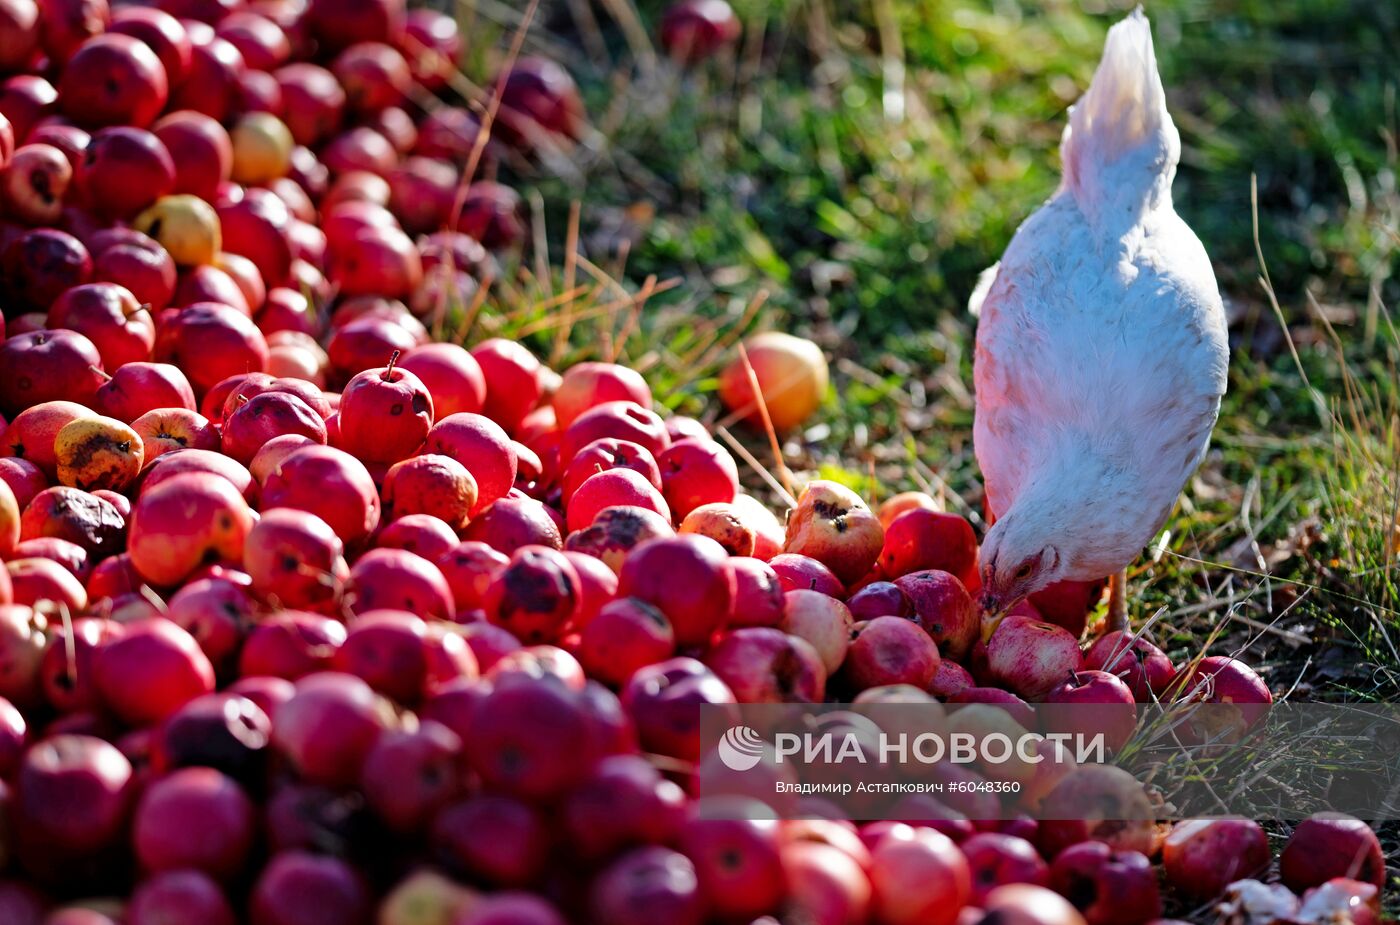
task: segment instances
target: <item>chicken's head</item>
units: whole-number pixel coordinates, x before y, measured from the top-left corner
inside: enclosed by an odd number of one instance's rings
[[[981,547],[981,581],[982,633],[984,641],[989,638],[1007,612],[1016,604],[1031,594],[1064,577],[1064,561],[1058,548],[1047,540],[1055,534],[1047,530],[1038,518],[1025,516],[1025,512],[1013,511],[997,521],[987,534]]]

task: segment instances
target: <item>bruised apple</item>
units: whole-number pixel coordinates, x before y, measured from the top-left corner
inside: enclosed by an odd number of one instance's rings
[[[823,563],[845,584],[849,585],[865,575],[875,563],[884,541],[884,531],[878,519],[855,492],[835,482],[817,479],[805,487],[788,519],[784,552],[809,556]]]

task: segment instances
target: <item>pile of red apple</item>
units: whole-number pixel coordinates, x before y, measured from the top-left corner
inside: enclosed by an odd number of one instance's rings
[[[1243,818],[1136,827],[1089,816],[1069,824],[984,820],[976,802],[910,813],[933,822],[853,824],[819,799],[799,807],[807,821],[737,820],[693,796],[701,704],[796,701],[991,703],[1031,726],[1030,701],[1124,705],[1185,693],[1258,710],[1269,688],[1239,660],[1209,657],[1179,669],[1149,641],[1111,633],[1080,649],[1098,587],[1063,586],[1035,596],[981,642],[975,531],[924,494],[897,495],[874,510],[840,484],[809,482],[784,524],[740,488],[735,461],[698,420],[659,413],[644,377],[620,365],[586,362],[556,374],[518,342],[430,343],[423,320],[459,307],[525,233],[518,194],[500,183],[462,180],[482,125],[475,110],[442,98],[463,43],[451,18],[390,0],[163,0],[155,7],[90,0],[0,0],[0,335],[0,733],[0,923],[7,925],[481,925],[771,923],[904,925],[991,922],[1139,925],[1162,916],[1164,895],[1188,909],[1215,900],[1301,922],[1373,921],[1385,865],[1374,833],[1355,819],[1315,817],[1296,828],[1268,885],[1271,854],[1263,829]],[[551,61],[522,58],[492,86],[501,106],[490,146],[567,148],[585,116],[570,76]],[[798,423],[825,393],[825,364],[811,343],[768,334],[722,380],[726,403],[753,412],[752,371],[777,427]],[[691,0],[668,13],[662,35],[677,61],[693,63],[735,39],[738,22],[723,0]],[[1044,789],[1084,787],[1088,771],[1063,762]]]

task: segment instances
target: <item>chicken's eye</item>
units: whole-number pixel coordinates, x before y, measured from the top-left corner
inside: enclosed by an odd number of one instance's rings
[[[1028,562],[1024,562],[1017,570],[1014,577],[1018,580],[1023,580],[1030,577],[1033,569],[1032,563]]]

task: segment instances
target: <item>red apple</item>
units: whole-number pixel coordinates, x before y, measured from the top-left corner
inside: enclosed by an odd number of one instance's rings
[[[815,649],[821,658],[828,676],[834,673],[845,659],[852,634],[852,620],[850,612],[843,603],[820,592],[797,588],[784,594],[784,615],[778,627],[784,632],[805,640]]]
[[[1101,841],[1117,851],[1133,851],[1144,853],[1154,851],[1157,838],[1153,825],[1154,813],[1141,783],[1125,770],[1111,765],[1086,764],[1075,768],[1054,786],[1040,802],[1039,846],[1045,858],[1053,858],[1069,846],[1088,840]]]
[[[0,111],[12,125],[12,133],[15,138],[25,138],[41,120],[57,111],[57,91],[44,77],[20,74],[9,78],[0,83]]]
[[[286,65],[275,72],[282,94],[284,107],[283,118],[298,144],[313,145],[335,133],[339,129],[346,100],[344,90],[331,72],[313,63],[298,62]]]
[[[524,218],[524,206],[520,195],[513,189],[497,182],[481,180],[471,183],[465,194],[455,230],[469,236],[491,250],[501,250],[516,247],[524,240],[528,227]]]
[[[1186,718],[1187,725],[1204,740],[1223,737],[1236,739],[1261,719],[1274,700],[1266,683],[1245,663],[1232,657],[1209,656],[1192,665],[1184,666],[1172,684],[1172,692],[1176,698],[1202,701],[1207,705],[1200,716]]]
[[[188,380],[179,368],[169,364],[140,362],[125,362],[111,367],[116,371],[96,392],[94,408],[98,413],[131,423],[150,412],[182,409],[193,411],[195,404],[194,394]]]
[[[167,603],[166,617],[193,636],[220,676],[229,674],[248,629],[257,617],[257,605],[249,587],[228,578],[210,577],[189,582],[173,595]]]
[[[366,125],[362,125],[344,130],[322,147],[320,155],[323,162],[334,176],[359,171],[375,174],[382,178],[392,171],[398,162],[398,153],[392,142],[377,130]]]
[[[428,436],[434,421],[434,405],[426,386],[411,372],[395,367],[396,353],[387,367],[362,371],[352,378],[343,390],[339,415],[342,447],[363,460],[380,463],[394,463],[415,454]]]
[[[678,657],[644,667],[631,676],[622,693],[622,705],[636,726],[643,747],[647,750],[693,762],[700,757],[699,705],[735,704],[734,694],[724,682],[706,666],[693,658]]]
[[[939,645],[942,654],[955,660],[961,660],[967,657],[978,637],[980,626],[980,617],[977,607],[961,582],[952,573],[936,570],[926,570],[901,576],[893,582],[908,599],[913,608],[915,619]]]
[[[308,925],[312,922],[334,922],[338,925],[368,925],[373,905],[371,897],[358,872],[346,862],[339,859],[297,851],[287,851],[275,855],[261,873],[253,887],[250,903],[250,925]]]
[[[684,855],[663,847],[651,846],[632,850],[614,861],[597,875],[591,886],[589,905],[595,920],[623,925],[640,925],[661,920],[682,925],[700,925],[705,919],[706,901],[700,890],[695,865]]]
[[[995,889],[989,893],[983,904],[982,915],[972,917],[975,923],[1014,925],[1085,925],[1085,920],[1075,907],[1052,890],[1032,884],[1009,884]]]
[[[1175,677],[1175,668],[1162,650],[1147,640],[1122,631],[1114,631],[1099,637],[1087,650],[1084,657],[1084,666],[1089,669],[1106,671],[1119,677],[1129,687],[1138,703],[1151,703],[1155,697],[1165,695]]]
[[[567,507],[583,483],[595,475],[615,469],[630,469],[642,476],[659,495],[662,485],[661,475],[654,456],[647,449],[631,441],[609,438],[604,438],[593,441],[581,448],[568,461],[561,480],[561,499]],[[658,511],[666,505],[653,502],[649,507]],[[653,493],[645,493],[648,498]]]
[[[1279,857],[1279,870],[1284,883],[1296,892],[1321,885],[1335,877],[1345,877],[1383,887],[1386,876],[1385,858],[1375,832],[1362,821],[1342,814],[1315,814],[1297,825]]]
[[[148,304],[152,312],[158,312],[169,304],[177,283],[176,267],[168,252],[158,243],[140,232],[127,229],[120,239],[112,239],[110,243],[101,239],[102,232],[92,241],[93,261],[93,280],[117,283],[131,291],[141,304]]]
[[[591,676],[620,687],[640,668],[669,658],[675,650],[674,632],[664,614],[653,605],[635,598],[623,597],[606,604],[582,630],[578,648],[579,659]]]
[[[1176,890],[1196,903],[1216,899],[1231,882],[1255,875],[1267,867],[1271,858],[1267,836],[1257,823],[1243,818],[1221,817],[1178,821],[1163,843],[1163,866],[1167,881]]]
[[[896,584],[886,581],[876,581],[864,586],[846,601],[856,619],[871,619],[882,616],[913,617],[912,605],[907,597]]]
[[[102,384],[101,359],[92,341],[77,332],[62,330],[43,331],[13,336],[0,344],[0,362],[7,374],[0,382],[0,412],[17,416],[23,411],[46,402],[63,401],[86,407],[91,406],[98,387]],[[51,458],[51,446],[39,451],[36,463],[45,468],[43,460]],[[20,428],[19,417],[6,432],[7,444],[15,446],[8,431]]]
[[[1012,616],[1002,620],[987,643],[988,670],[998,682],[1031,701],[1040,701],[1070,673],[1079,669],[1081,657],[1077,642],[1068,632],[1058,626],[1021,617]]]
[[[687,535],[648,540],[628,554],[620,570],[619,595],[638,597],[657,606],[672,623],[678,645],[702,645],[723,623],[730,609],[733,591],[732,581],[723,566],[726,556],[719,544],[706,537]]]
[[[12,457],[0,456],[0,480],[6,483],[14,497],[17,512],[23,510],[37,494],[48,486],[48,481],[41,469],[31,461],[16,456]],[[0,442],[0,455],[13,448]]]
[[[283,200],[270,190],[247,188],[239,201],[219,204],[218,215],[223,236],[223,249],[249,259],[256,267],[267,286],[283,285],[288,279],[293,256],[291,236],[292,216]]]
[[[437,850],[460,873],[499,887],[520,887],[536,880],[546,865],[549,833],[544,819],[537,810],[521,801],[505,796],[482,794],[458,802],[441,811],[433,820],[431,839]]]
[[[4,604],[0,606],[0,695],[21,709],[29,711],[45,701],[41,672],[47,644],[47,620],[26,605]]]
[[[482,607],[486,591],[494,579],[510,561],[508,557],[485,543],[474,541],[464,541],[435,560],[449,585],[459,614]]]
[[[593,474],[579,484],[567,504],[567,524],[570,530],[580,530],[588,527],[602,510],[617,506],[637,507],[653,511],[669,522],[671,513],[660,492],[644,475],[630,468],[615,468]]]
[[[171,362],[185,371],[198,394],[202,394],[230,375],[265,370],[268,360],[268,349],[264,337],[248,316],[226,305],[210,302],[198,302],[184,308],[168,319],[162,319],[156,338],[154,357],[158,362]]]
[[[43,537],[16,543],[8,555],[12,558],[47,558],[60,564],[86,585],[91,573],[92,564],[87,550],[69,541],[51,537]],[[0,488],[0,534],[4,533],[3,523],[7,517],[4,490]],[[14,527],[14,536],[18,536],[19,517],[16,509],[11,522]]]
[[[526,546],[516,550],[509,563],[491,582],[483,596],[482,605],[490,619],[526,643],[554,641],[578,615],[580,606],[580,589],[578,576],[569,560],[559,551],[543,546]]]
[[[1065,849],[1056,856],[1050,870],[1051,883],[1055,890],[1075,904],[1089,925],[1140,925],[1160,917],[1162,910],[1156,874],[1148,858],[1136,851],[1116,851],[1102,842],[1088,841]]]
[[[238,10],[220,20],[215,27],[217,35],[237,47],[248,67],[260,71],[270,71],[283,65],[292,56],[292,48],[287,33],[276,22],[266,16],[246,10]]]
[[[87,595],[81,581],[59,563],[45,558],[13,558],[5,563],[11,590],[9,595],[15,603],[43,609],[66,608],[71,612],[83,611],[87,605]]]
[[[10,0],[0,6],[0,71],[8,73],[20,71],[30,64],[39,46],[41,25],[41,6],[34,0]],[[431,23],[431,19],[423,25]]]
[[[514,341],[494,337],[472,348],[471,353],[483,370],[487,384],[487,396],[483,413],[509,431],[514,430],[528,411],[538,403],[540,396],[539,374],[541,367],[537,359],[523,346]]]
[[[313,0],[306,12],[306,26],[317,41],[332,51],[343,49],[357,42],[372,41],[397,42],[404,28],[405,6],[400,0]]]
[[[526,56],[518,59],[507,74],[497,78],[492,85],[500,87],[501,100],[500,115],[501,125],[515,141],[531,146],[543,143],[558,143],[560,139],[580,139],[586,127],[586,115],[578,88],[569,73],[557,63],[546,58]]]
[[[97,876],[105,853],[115,848],[124,834],[133,795],[131,764],[112,744],[84,735],[56,735],[38,743],[27,752],[16,776],[12,809],[19,858],[29,871],[49,879],[55,874]]]
[[[695,63],[713,56],[721,49],[735,44],[741,33],[741,24],[727,0],[681,0],[667,9],[662,19],[660,33],[662,47],[677,61]]]
[[[752,557],[732,556],[725,561],[724,567],[730,574],[733,585],[733,595],[730,615],[726,625],[732,627],[757,626],[777,627],[782,619],[784,604],[784,593],[776,573],[767,563]]]
[[[265,507],[291,507],[318,515],[327,523],[348,547],[355,547],[369,538],[378,525],[380,517],[379,497],[369,473],[362,463],[349,454],[333,448],[316,446],[300,449],[288,456],[269,475],[263,487],[263,503]]]
[[[663,778],[649,763],[635,755],[615,755],[604,759],[580,785],[572,791],[563,806],[562,822],[569,841],[587,860],[601,860],[615,855],[621,849],[639,844],[669,842],[674,840],[681,827],[685,803],[684,793],[672,782]]]
[[[952,840],[928,827],[894,831],[878,843],[871,855],[871,878],[875,908],[881,921],[894,925],[902,923],[944,923],[951,925],[956,919],[958,910],[967,904],[972,894],[971,876],[967,862]]]
[[[179,274],[177,285],[171,300],[172,307],[181,308],[201,302],[222,304],[235,309],[241,314],[251,317],[252,309],[244,295],[243,291],[229,274],[212,264],[188,268]]]
[[[240,81],[246,67],[242,56],[236,46],[211,33],[205,34],[195,31],[190,36],[192,42],[190,65],[185,81],[172,88],[170,95],[170,110],[194,110],[222,122],[226,122],[238,106]]]
[[[130,219],[149,206],[158,198],[175,190],[176,166],[170,153],[158,136],[140,128],[117,126],[103,129],[94,134],[76,178],[86,201],[102,215],[113,219]]]
[[[580,415],[564,430],[559,447],[561,459],[571,459],[589,443],[602,438],[625,440],[640,445],[656,457],[669,446],[669,436],[661,419],[653,412],[633,402],[627,401],[612,401],[596,405]]]
[[[852,683],[860,690],[894,684],[910,684],[921,689],[929,687],[941,663],[936,643],[915,623],[902,617],[882,616],[856,624],[845,661],[845,670]]]
[[[121,635],[103,642],[93,657],[93,678],[97,692],[111,710],[128,723],[135,726],[148,725],[165,718],[191,699],[214,689],[214,671],[208,659],[190,634],[166,619],[156,618],[129,623]]]
[[[905,512],[890,522],[879,558],[884,574],[896,578],[913,572],[935,569],[951,573],[966,584],[976,578],[978,548],[972,527],[966,519],[955,514],[917,508]]]
[[[1078,638],[1083,633],[1089,613],[1101,599],[1107,580],[1101,579],[1096,581],[1063,581],[1055,582],[1029,596],[1026,602],[1035,608],[1041,619],[1063,627]]]
[[[782,863],[781,850],[784,840],[779,824],[771,818],[771,811],[764,804],[739,798],[715,797],[692,804],[679,841],[679,848],[694,864],[701,891],[710,898],[713,914],[745,920],[778,909],[786,893],[787,879]]]
[[[398,609],[441,619],[450,619],[455,612],[450,590],[443,575],[432,562],[403,549],[372,549],[360,557],[351,569],[346,588],[346,598],[352,611],[357,614],[380,609]]]
[[[185,28],[176,17],[157,9],[129,6],[123,6],[115,11],[107,31],[129,35],[145,43],[154,51],[161,62],[170,85],[177,85],[184,79],[190,65],[191,53],[191,44]]]
[[[33,224],[56,223],[62,213],[64,196],[73,178],[73,166],[63,151],[48,143],[28,143],[19,147],[0,171],[0,201],[14,218]]]
[[[439,812],[460,795],[463,789],[462,768],[462,741],[453,731],[428,719],[417,730],[387,731],[367,755],[362,771],[360,785],[372,810],[395,831],[412,833],[425,831]]]
[[[469,514],[477,499],[477,486],[472,474],[456,460],[444,455],[426,454],[406,459],[391,466],[385,476],[382,494],[387,516],[391,519],[414,515],[432,515],[454,530],[461,531],[468,526]]]
[[[239,675],[244,676],[266,676],[294,680],[330,668],[336,649],[345,642],[346,630],[342,623],[330,618],[297,611],[283,611],[263,618],[249,633],[239,656]]]
[[[514,671],[499,679],[491,692],[477,703],[472,715],[472,746],[466,751],[469,764],[489,788],[530,800],[540,800],[560,796],[588,773],[597,757],[593,728],[584,721],[584,706],[577,692],[549,677],[533,678]],[[502,665],[498,664],[493,671],[501,673]]]
[[[235,781],[210,768],[193,767],[177,770],[153,783],[146,789],[136,807],[133,830],[133,841],[137,857],[143,869],[153,872],[194,869],[226,882],[241,873],[249,859],[256,832],[255,808],[252,802]]]
[[[850,925],[870,920],[872,889],[870,876],[850,854],[829,844],[811,841],[798,841],[784,847],[782,854],[783,865],[790,888],[790,893],[786,906],[803,921],[808,921],[818,925]]]
[[[380,529],[375,538],[375,547],[406,550],[433,562],[457,545],[458,538],[454,530],[438,517],[428,514],[408,514],[397,518]]]
[[[130,925],[163,925],[179,921],[198,922],[204,925],[236,925],[237,920],[219,884],[205,874],[192,870],[179,870],[162,873],[146,879],[137,884],[125,909],[125,921]]]
[[[1041,714],[1042,724],[1046,730],[1070,734],[1087,743],[1102,734],[1108,754],[1117,754],[1131,738],[1136,728],[1136,705],[1131,691],[1116,675],[1094,670],[1072,670],[1064,682],[1051,689],[1044,697],[1045,706]]]
[[[385,704],[367,683],[351,675],[329,672],[309,675],[298,681],[295,695],[277,710],[273,717],[273,745],[286,756],[303,780],[326,786],[349,786],[358,780],[366,757],[389,724]]]
[[[313,514],[286,508],[273,508],[266,511],[250,531],[244,549],[243,563],[258,594],[283,606],[301,609],[320,610],[331,607],[339,600],[341,589],[348,576],[341,542],[329,525]]]
[[[372,40],[359,42],[348,47],[337,56],[332,66],[332,71],[345,90],[347,102],[351,109],[361,114],[372,114],[389,107],[399,105],[409,89],[412,79],[408,64],[397,50],[383,43],[384,36]]]
[[[826,565],[810,557],[794,553],[783,553],[769,559],[768,563],[778,577],[785,592],[798,589],[813,590],[839,599],[846,596],[844,587],[840,581]]]
[[[467,468],[477,482],[478,500],[470,515],[476,515],[509,492],[515,480],[517,461],[506,432],[494,421],[482,415],[458,412],[436,422],[428,433],[422,452],[449,456]]]
[[[994,832],[979,832],[961,843],[960,848],[966,858],[972,877],[971,905],[980,906],[992,890],[1005,884],[1020,883],[1049,886],[1050,882],[1049,868],[1036,851],[1033,845],[1022,838]]]
[[[827,674],[818,652],[804,640],[764,626],[734,630],[722,634],[705,656],[705,662],[732,690],[740,702],[769,703],[798,702],[821,702]]]
[[[96,126],[124,124],[145,128],[164,109],[169,93],[165,68],[149,45],[128,35],[109,33],[94,37],[82,43],[64,69],[59,86],[59,101],[65,114],[81,125]]]
[[[146,579],[159,586],[173,586],[209,559],[238,560],[242,557],[245,539],[252,526],[252,516],[245,499],[231,483],[223,479],[189,473],[176,475],[154,486],[149,483],[144,487],[132,513],[129,547],[133,565]],[[166,454],[165,459],[173,459],[174,455]]]
[[[408,352],[399,364],[399,368],[416,376],[424,385],[431,395],[436,418],[441,419],[460,412],[479,413],[485,404],[486,381],[480,366],[472,355],[458,345],[445,343],[434,343],[416,347]]]

